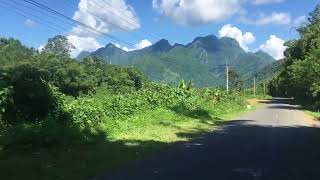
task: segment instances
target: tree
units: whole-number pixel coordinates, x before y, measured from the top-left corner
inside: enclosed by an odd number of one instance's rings
[[[45,119],[49,114],[57,110],[58,103],[57,99],[52,92],[50,85],[47,83],[48,79],[48,75],[47,71],[40,70],[30,65],[21,65],[11,70],[10,74],[10,78],[8,83],[10,86],[0,91],[0,95],[1,99],[0,106],[2,108],[3,120],[8,123],[31,122],[40,121]]]
[[[42,52],[46,53],[53,54],[60,56],[70,56],[70,53],[72,49],[75,49],[74,45],[69,42],[67,37],[60,35],[58,35],[54,37],[49,39],[47,43],[44,47],[42,51]]]
[[[318,4],[315,9],[315,10],[310,13],[309,14],[310,18],[309,16],[308,20],[311,24],[312,23],[316,23],[314,22],[319,21],[320,17],[320,4]]]
[[[286,44],[288,48],[285,52],[286,57],[284,62],[283,67],[279,74],[270,82],[269,87],[269,92],[275,95],[294,97],[297,99],[300,99],[309,103],[310,104],[314,104],[320,106],[320,96],[319,92],[320,76],[320,11],[320,5],[318,5],[313,12],[309,14],[310,16],[307,23],[298,28],[298,31],[300,35],[300,39],[288,41]]]
[[[228,74],[229,74],[229,83],[230,83],[229,85],[232,90],[236,90],[239,91],[241,90],[242,82],[240,75],[235,71],[234,70],[230,70]]]

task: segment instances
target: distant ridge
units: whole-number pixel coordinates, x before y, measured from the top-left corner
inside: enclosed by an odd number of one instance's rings
[[[168,40],[162,39],[150,46],[143,49],[127,52],[119,48],[112,44],[107,45],[90,54],[90,56],[95,56],[109,63],[128,66],[133,66],[141,70],[150,78],[158,82],[169,84],[177,84],[181,79],[185,79],[185,81],[192,81],[197,87],[218,86],[224,85],[225,63],[227,60],[231,69],[239,73],[244,79],[250,77],[266,66],[277,61],[268,54],[262,51],[254,53],[244,51],[236,40],[228,37],[218,38],[212,34],[204,37],[196,37],[192,42],[185,45],[181,44],[177,44],[171,45]],[[80,53],[82,56],[88,54],[84,53]]]

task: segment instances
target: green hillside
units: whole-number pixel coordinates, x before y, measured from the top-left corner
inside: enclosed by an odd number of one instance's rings
[[[139,69],[152,80],[167,84],[176,84],[182,79],[193,82],[197,87],[218,86],[222,85],[224,81],[225,67],[226,60],[232,69],[238,73],[244,78],[251,76],[259,70],[275,61],[272,57],[263,52],[251,53],[246,52],[242,49],[237,41],[231,38],[218,38],[214,35],[210,35],[205,37],[197,37],[190,43],[186,45],[176,44],[172,46],[168,41],[163,39],[151,46],[143,49],[129,52],[127,52],[111,44],[99,49],[91,54],[91,56],[95,56],[103,60],[108,63],[119,65],[133,66]]]
[[[256,72],[251,78],[256,77],[256,79],[258,82],[267,81],[271,80],[277,73],[279,73],[283,64],[284,60],[281,60],[277,61],[264,67]]]

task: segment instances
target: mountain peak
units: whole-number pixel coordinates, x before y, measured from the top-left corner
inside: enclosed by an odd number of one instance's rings
[[[170,50],[172,47],[169,42],[169,41],[165,39],[162,39],[160,40],[153,45],[148,48],[149,49],[154,52],[164,52]]]
[[[81,60],[89,56],[90,56],[91,53],[88,51],[81,51],[77,57],[76,58],[76,59]]]
[[[162,39],[160,40],[154,44],[154,45],[158,46],[156,45],[160,46],[158,45],[163,46],[171,46],[168,40],[164,39]]]
[[[227,45],[240,47],[240,45],[238,41],[236,39],[228,37],[223,37],[219,39],[222,41]]]
[[[207,35],[209,36],[200,37],[196,37],[193,41],[192,43],[195,43],[199,41],[202,42],[204,42],[215,41],[219,39],[214,35]]]
[[[182,44],[176,43],[172,46],[175,47],[186,47]]]
[[[143,49],[126,52],[118,48],[113,44],[109,44],[105,47],[101,48],[91,55],[101,58],[106,62],[118,65],[131,66],[138,68],[152,80],[163,83],[170,84],[176,84],[181,79],[193,80],[198,87],[218,86],[223,84],[223,77],[225,73],[224,65],[226,58],[230,66],[243,78],[251,77],[256,71],[276,61],[271,57],[262,52],[253,53],[244,51],[236,40],[231,38],[222,38],[212,35],[195,38],[193,42],[186,45],[174,44],[171,45],[168,40],[162,39],[150,46]]]
[[[222,44],[222,42],[214,35],[207,35],[209,36],[202,37],[198,37],[193,40],[192,43],[188,44],[187,47],[199,47],[203,48],[209,52],[214,52],[218,51]]]
[[[254,54],[264,59],[273,60],[275,60],[272,56],[265,52],[261,50],[260,50],[255,53]]]
[[[261,50],[257,51],[255,54],[268,55],[269,55],[269,54]]]
[[[108,43],[105,47],[106,48],[119,48],[117,46],[112,43]]]

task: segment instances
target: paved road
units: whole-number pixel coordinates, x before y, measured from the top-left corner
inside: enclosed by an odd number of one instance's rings
[[[128,168],[117,172],[113,172],[100,177],[97,179],[118,180],[320,180],[320,133],[319,124],[307,118],[305,114],[297,109],[297,106],[289,105],[282,99],[276,99],[265,107],[227,124],[220,130],[197,139],[189,143],[181,144],[166,151],[155,157]]]

